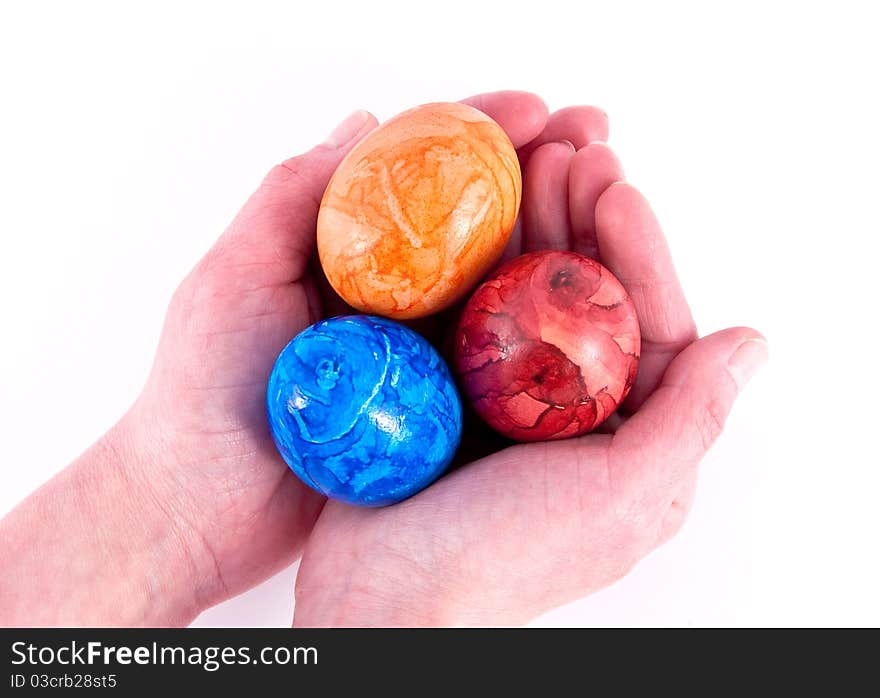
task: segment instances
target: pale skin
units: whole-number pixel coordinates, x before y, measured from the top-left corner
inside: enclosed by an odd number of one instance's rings
[[[767,356],[765,340],[753,329],[738,326],[699,339],[658,223],[642,195],[624,180],[620,165],[607,145],[607,119],[599,109],[576,106],[550,114],[539,97],[502,91],[465,100],[500,122],[525,163],[522,215],[505,256],[543,248],[573,249],[597,257],[622,281],[636,305],[643,337],[641,368],[631,396],[602,432],[571,440],[508,447],[461,466],[408,501],[384,509],[360,509],[326,500],[299,482],[273,448],[264,411],[264,387],[274,359],[289,339],[306,326],[341,309],[314,266],[315,224],[320,196],[339,160],[378,123],[368,112],[353,113],[323,144],[272,169],[240,213],[174,293],[151,375],[129,411],[93,447],[0,520],[0,625],[185,625],[211,606],[248,589],[299,558],[294,626],[507,625],[524,623],[540,613],[611,584],[682,527],[693,497],[699,462],[721,430],[736,395]]]

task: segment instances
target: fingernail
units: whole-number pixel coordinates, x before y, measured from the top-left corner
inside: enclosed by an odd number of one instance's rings
[[[359,110],[352,114],[339,124],[326,139],[324,144],[333,148],[339,148],[347,144],[359,133],[370,117],[369,111]]]
[[[768,348],[766,340],[761,337],[753,337],[743,341],[731,355],[728,361],[728,369],[736,382],[738,389],[741,390],[768,359]]]

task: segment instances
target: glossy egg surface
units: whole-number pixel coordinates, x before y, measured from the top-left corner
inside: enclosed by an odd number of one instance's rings
[[[343,159],[324,192],[317,223],[317,242],[321,265],[333,289],[351,306],[363,312],[398,319],[421,317],[440,311],[465,295],[499,259],[514,227],[520,203],[522,184],[518,157],[506,133],[490,117],[467,105],[435,102],[399,114],[370,133]]]
[[[355,505],[382,506],[405,499],[434,481],[451,462],[462,433],[462,405],[448,367],[430,344],[417,333],[384,317],[344,316],[318,322],[299,333],[280,353],[269,378],[266,398],[270,432],[283,458],[301,480],[323,495]]]
[[[463,392],[481,418],[500,433],[520,441],[536,441],[572,437],[592,431],[614,412],[629,392],[636,375],[640,351],[640,331],[635,309],[622,284],[600,263],[573,252],[547,251],[526,254],[510,260],[476,290],[464,307],[454,344],[455,364]]]

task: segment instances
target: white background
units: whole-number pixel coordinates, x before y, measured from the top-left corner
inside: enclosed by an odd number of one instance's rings
[[[364,106],[383,120],[412,105],[508,87],[540,92],[552,109],[579,103],[597,103],[611,116],[611,140],[633,182],[655,203],[702,333],[737,324],[752,324],[768,336],[773,358],[738,401],[724,434],[705,461],[693,515],[680,535],[614,587],[537,619],[540,625],[747,625],[880,624],[878,541],[877,311],[878,163],[880,156],[876,25],[857,3],[732,3],[726,11],[711,3],[468,2],[402,4],[318,2],[144,5],[137,11],[128,3],[4,3],[0,15],[0,422],[4,456],[0,473],[0,514],[72,459],[121,415],[146,378],[168,298],[179,280],[218,235],[269,166],[318,142],[348,113]],[[198,625],[288,625],[292,615],[293,568],[246,594],[202,614]]]

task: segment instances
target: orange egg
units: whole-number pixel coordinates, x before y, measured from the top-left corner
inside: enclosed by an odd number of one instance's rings
[[[341,162],[324,193],[317,224],[317,241],[320,260],[330,284],[346,302],[361,311],[397,319],[421,317],[442,310],[464,296],[499,259],[514,227],[521,199],[521,174],[516,152],[508,136],[495,121],[472,107],[450,102],[422,105],[396,116],[367,135]]]

